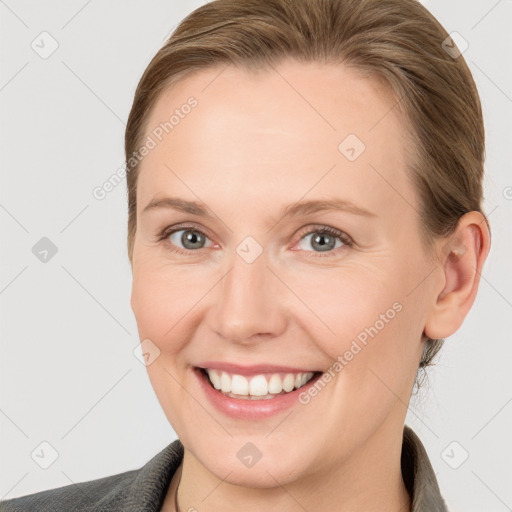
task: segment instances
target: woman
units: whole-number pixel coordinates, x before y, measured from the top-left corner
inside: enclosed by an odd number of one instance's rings
[[[482,268],[490,248],[489,225],[482,211],[484,132],[479,98],[470,71],[443,27],[415,0],[215,0],[194,11],[183,21],[148,66],[138,86],[125,133],[129,209],[128,252],[133,271],[132,306],[146,359],[148,374],[164,412],[179,437],[140,469],[3,502],[4,510],[100,510],[225,511],[230,510],[447,511],[426,451],[418,437],[404,422],[413,386],[441,347],[441,342],[460,327],[475,300]]]

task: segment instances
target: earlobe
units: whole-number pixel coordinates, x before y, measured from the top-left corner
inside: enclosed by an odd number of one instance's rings
[[[440,262],[444,276],[444,285],[442,290],[436,291],[432,298],[433,302],[425,327],[425,335],[432,339],[446,338],[454,333],[459,329],[472,306],[476,296],[483,266],[490,248],[490,234],[484,218],[481,213],[473,211],[465,214],[459,220],[458,226],[454,234],[449,237],[441,252],[442,256]]]

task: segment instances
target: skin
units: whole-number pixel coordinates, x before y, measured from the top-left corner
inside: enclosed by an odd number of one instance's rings
[[[288,60],[270,71],[248,72],[230,65],[198,71],[163,93],[151,113],[146,135],[192,95],[199,103],[142,161],[137,193],[137,225],[132,263],[133,279],[131,302],[141,340],[150,339],[161,353],[146,369],[161,406],[185,448],[183,464],[170,485],[163,511],[172,511],[177,481],[181,473],[178,496],[180,510],[219,511],[241,510],[410,511],[410,501],[401,476],[400,457],[404,421],[426,335],[435,338],[448,337],[459,328],[475,299],[482,267],[489,250],[489,234],[482,215],[475,211],[462,216],[454,236],[436,242],[437,265],[428,260],[420,242],[417,213],[420,203],[407,177],[408,128],[394,107],[395,101],[383,84],[366,78],[345,67]],[[217,411],[206,398],[190,368],[203,360],[231,361],[241,364],[271,363],[327,371],[364,328],[374,324],[396,302],[403,307],[307,405],[298,404],[265,420],[251,421],[230,418]],[[293,218],[282,218],[283,208],[300,200],[344,198],[374,213],[373,218],[342,211],[324,211]],[[151,200],[169,196],[200,202],[215,214],[210,218],[164,208],[142,211]],[[190,250],[180,243],[182,232],[158,242],[158,234],[167,227],[186,224],[207,236],[204,247]],[[353,246],[338,241],[335,249],[321,253],[308,234],[326,225],[351,236]],[[350,132],[357,135],[367,148],[355,161],[349,161],[337,147]],[[249,235],[264,249],[261,255],[250,265],[236,253],[236,247]],[[249,469],[235,455],[249,441],[258,447],[263,457]]]

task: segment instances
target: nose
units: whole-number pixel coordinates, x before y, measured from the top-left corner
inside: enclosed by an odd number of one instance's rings
[[[235,254],[230,269],[219,284],[215,299],[217,303],[212,313],[213,328],[220,337],[236,343],[250,344],[263,339],[269,340],[280,335],[286,329],[286,321],[285,304],[283,295],[285,287],[268,267],[268,262],[263,253],[253,263],[247,263],[244,259]]]

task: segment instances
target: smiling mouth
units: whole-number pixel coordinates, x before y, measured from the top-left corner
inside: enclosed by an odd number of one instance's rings
[[[255,375],[250,377],[214,369],[197,367],[211,387],[212,387],[224,395],[233,398],[245,400],[263,400],[272,399],[292,392],[303,387],[323,372],[318,371],[312,372],[286,373],[264,373]]]

